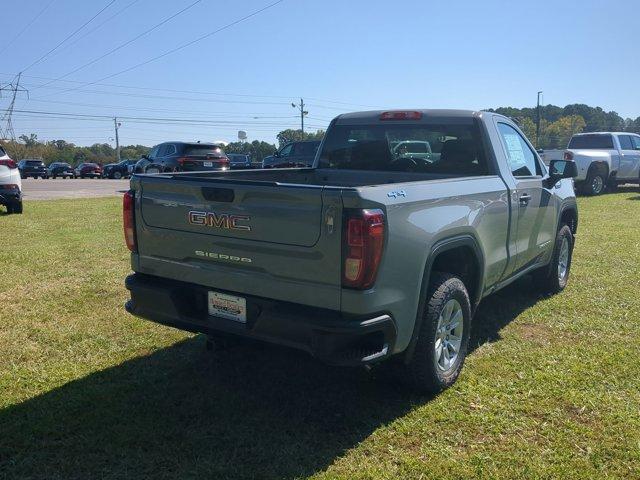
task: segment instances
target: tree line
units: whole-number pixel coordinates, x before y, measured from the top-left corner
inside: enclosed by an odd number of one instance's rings
[[[565,148],[571,136],[576,133],[600,131],[626,131],[640,134],[640,119],[622,118],[616,111],[606,111],[599,107],[593,107],[583,104],[574,104],[563,107],[545,105],[540,108],[540,134],[538,139],[536,122],[538,113],[536,107],[528,108],[501,107],[487,110],[501,114],[513,119],[537,148],[544,149]],[[106,143],[98,143],[84,148],[63,140],[39,141],[35,132],[29,135],[21,135],[18,141],[5,141],[3,145],[13,159],[19,160],[26,158],[41,158],[48,164],[55,161],[76,165],[83,162],[92,162],[100,164],[113,163],[116,158],[115,148]],[[231,142],[225,148],[226,153],[239,153],[249,155],[253,161],[259,161],[266,156],[273,154],[276,149],[276,144],[255,140],[251,142]],[[278,148],[291,141],[320,140],[324,135],[324,129],[313,132],[303,132],[299,129],[287,129],[277,133]],[[129,145],[121,147],[121,158],[136,159],[150,152],[150,147],[142,145]]]
[[[583,104],[573,104],[563,107],[552,105],[540,106],[540,134],[538,139],[536,130],[537,108],[524,108],[502,107],[487,110],[504,115],[513,119],[537,148],[544,149],[565,149],[569,140],[573,134],[585,132],[608,131],[620,131],[631,132],[640,134],[640,116],[635,119],[623,118],[615,111],[605,111],[599,107],[593,107]]]

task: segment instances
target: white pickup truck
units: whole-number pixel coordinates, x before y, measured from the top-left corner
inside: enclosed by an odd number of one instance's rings
[[[564,160],[574,160],[578,169],[578,175],[575,179],[576,185],[584,194],[591,195],[601,194],[607,186],[612,189],[623,183],[640,183],[640,135],[626,132],[595,132],[577,134],[572,137],[564,154]]]

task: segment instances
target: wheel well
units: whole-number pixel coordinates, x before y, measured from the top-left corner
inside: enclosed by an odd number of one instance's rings
[[[604,180],[607,181],[609,172],[609,168],[607,164],[603,162],[595,162],[591,164],[588,174],[594,172],[602,174],[604,176]]]
[[[562,212],[561,217],[561,224],[565,224],[569,226],[574,236],[577,232],[578,220],[577,211],[572,208],[568,208]]]
[[[479,261],[476,254],[472,248],[468,246],[459,246],[445,251],[437,255],[432,264],[431,272],[440,272],[449,273],[457,276],[462,280],[466,287],[473,305],[478,299],[479,278],[480,272]]]

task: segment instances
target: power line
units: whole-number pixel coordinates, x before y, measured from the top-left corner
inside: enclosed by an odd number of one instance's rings
[[[19,38],[20,38],[23,33],[44,13],[55,0],[50,0],[45,6],[44,8],[40,10],[38,14],[34,17],[32,19],[21,31],[0,50],[0,54],[2,53],[10,46]]]
[[[149,91],[158,91],[172,93],[181,93],[201,95],[208,95],[238,97],[261,98],[286,99],[291,99],[291,95],[267,95],[213,92],[197,90],[185,90],[165,88],[143,87],[139,86],[94,82],[93,85],[118,88]],[[377,108],[381,109],[386,107],[378,105],[371,105],[345,102],[337,100],[325,99],[314,97],[304,97],[317,101],[355,107]],[[46,86],[50,83],[44,84],[34,84],[29,86],[34,90],[39,88],[43,88],[64,90],[67,87],[56,87]],[[29,75],[24,75],[25,77],[43,80],[57,80],[51,77]],[[86,82],[74,80],[60,79],[59,82],[71,83],[84,85]],[[91,93],[95,93],[95,91],[78,89],[77,91]],[[12,76],[15,74],[4,73],[0,72],[0,75]],[[120,94],[120,92],[108,92],[113,94]],[[319,107],[324,109],[324,106]]]
[[[67,50],[78,43],[78,42],[97,30],[110,21],[116,17],[123,13],[135,4],[141,0],[134,0],[125,6],[96,26],[77,38],[60,51],[53,56],[55,56]]]
[[[195,0],[195,1],[157,24],[137,35],[133,38],[113,48],[107,52],[63,75],[62,76],[52,80],[37,88],[41,88],[57,81],[65,78],[89,66],[94,64],[104,58],[129,45],[144,36],[150,33],[201,2],[203,0]]]
[[[213,125],[217,126],[232,125],[258,125],[281,126],[283,122],[258,122],[242,121],[208,120],[187,118],[155,117],[119,116],[120,119],[133,122],[146,123],[166,124]],[[54,112],[27,110],[13,110],[14,113],[42,116],[52,118],[72,118],[76,120],[89,119],[103,120],[107,119],[110,121],[114,118],[110,115],[88,114],[61,112]]]
[[[39,58],[26,67],[21,71],[23,72],[29,69],[35,65],[39,63],[56,50],[69,39],[73,37],[77,33],[90,23],[117,0],[110,0],[107,4],[92,17],[83,24],[78,28],[66,37],[54,47]]]
[[[87,86],[95,84],[130,71],[155,61],[190,46],[225,30],[230,28],[259,14],[266,10],[271,8],[284,1],[285,0],[277,0],[239,19],[227,24],[197,38],[149,59],[134,65],[118,72],[111,74],[96,81],[84,83],[82,86]],[[76,87],[66,90],[60,93],[65,93],[79,89],[80,87]]]

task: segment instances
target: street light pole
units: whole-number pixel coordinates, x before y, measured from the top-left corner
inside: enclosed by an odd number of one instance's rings
[[[541,119],[541,96],[543,93],[542,91],[538,91],[537,96],[537,109],[536,130],[536,148],[539,148],[540,129]]]

